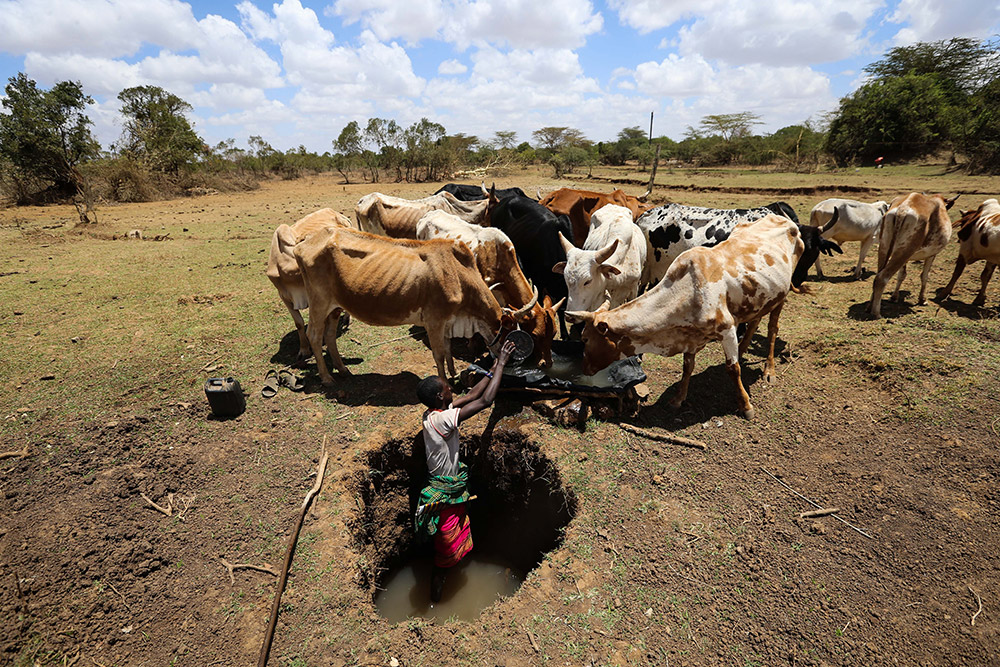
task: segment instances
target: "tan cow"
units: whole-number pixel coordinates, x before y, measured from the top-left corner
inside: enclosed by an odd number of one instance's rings
[[[740,360],[762,318],[769,315],[768,338],[769,350],[764,377],[769,382],[774,381],[774,345],[778,329],[778,319],[791,285],[792,273],[805,248],[796,224],[782,216],[771,214],[759,220],[739,223],[726,240],[713,247],[695,247],[680,254],[657,285],[634,300],[611,310],[607,302],[596,312],[567,311],[566,319],[584,322],[584,372],[592,374],[618,359],[645,352],[668,356],[684,353],[683,373],[678,393],[669,403],[678,408],[686,397],[696,355],[710,341],[721,340],[726,359],[726,368],[737,389],[740,412],[748,419],[753,419],[754,409],[741,380]],[[737,340],[737,326],[743,322],[748,325],[742,341]]]
[[[331,208],[324,208],[307,215],[292,225],[281,224],[275,231],[272,240],[266,273],[278,292],[279,296],[291,315],[298,333],[300,345],[298,361],[310,357],[311,350],[307,336],[305,323],[300,311],[309,307],[305,288],[299,268],[293,253],[294,247],[300,242],[317,231],[333,227],[351,228],[355,226],[349,218]]]
[[[880,317],[881,297],[888,282],[898,272],[898,279],[891,299],[897,302],[900,298],[900,286],[905,278],[907,262],[924,260],[918,304],[924,304],[927,279],[935,257],[947,244],[951,234],[952,226],[947,211],[959,197],[948,200],[939,195],[927,195],[916,192],[894,198],[884,216],[879,234],[879,250],[878,271],[874,279],[872,296],[868,310],[876,318]]]
[[[328,324],[335,321],[342,309],[361,321],[374,326],[420,325],[425,326],[439,376],[445,377],[445,360],[452,376],[455,372],[449,346],[451,337],[470,337],[477,333],[490,342],[497,333],[512,329],[518,316],[532,308],[533,301],[517,312],[501,308],[478,272],[473,254],[464,243],[441,239],[426,241],[393,239],[342,228],[331,228],[314,234],[296,246],[294,252],[303,276],[311,311],[308,338],[316,359],[319,375],[325,385],[333,381],[322,354],[322,344],[325,338],[334,366],[342,373],[349,374],[337,348],[336,329]]]
[[[981,289],[971,304],[982,307],[985,303],[987,286],[1000,259],[1000,204],[996,198],[984,200],[977,210],[964,212],[954,226],[958,228],[959,254],[953,274],[949,283],[939,291],[937,297],[942,300],[950,295],[966,266],[980,259],[985,260],[986,264],[981,275]]]
[[[634,221],[643,213],[654,206],[644,202],[650,191],[639,197],[632,196],[619,189],[606,193],[566,188],[560,188],[543,197],[539,196],[539,203],[558,215],[567,215],[572,223],[574,246],[582,248],[589,232],[592,214],[609,203],[628,208]]]
[[[459,200],[449,192],[443,192],[416,200],[410,200],[375,192],[361,198],[355,208],[356,216],[361,230],[371,233],[397,238],[416,239],[416,225],[423,215],[432,210],[441,210],[455,215],[464,221],[485,226],[489,224],[489,214],[498,201],[494,195],[486,199],[468,202]]]
[[[536,342],[533,357],[537,359],[540,367],[552,366],[551,345],[556,332],[557,311],[564,304],[565,298],[554,305],[547,294],[541,303],[537,303],[537,294],[524,275],[518,261],[512,241],[500,230],[468,223],[451,214],[437,210],[426,213],[419,221],[417,227],[417,239],[424,240],[439,238],[450,239],[466,243],[475,256],[477,268],[484,280],[492,289],[500,304],[520,309],[534,300],[534,306],[519,319],[518,326],[532,336]]]

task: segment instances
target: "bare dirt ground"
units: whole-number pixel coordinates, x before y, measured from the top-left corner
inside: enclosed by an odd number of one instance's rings
[[[341,352],[355,374],[325,392],[309,364],[306,391],[260,398],[263,373],[290,362],[298,344],[291,321],[263,273],[272,229],[326,205],[350,214],[357,198],[373,189],[414,198],[434,191],[439,184],[342,185],[334,175],[265,184],[258,192],[101,208],[97,227],[80,229],[70,206],[0,210],[0,451],[27,451],[0,461],[0,665],[248,665],[257,660],[275,585],[271,574],[237,569],[232,583],[221,560],[278,567],[326,437],[331,460],[322,492],[306,519],[281,609],[271,664],[280,665],[586,665],[1000,665],[1000,561],[998,285],[988,293],[987,308],[972,308],[980,266],[970,267],[950,301],[915,306],[918,272],[911,269],[902,304],[884,304],[879,322],[863,317],[876,257],[869,256],[863,281],[849,281],[858,244],[825,265],[827,281],[812,280],[812,294],[792,295],[783,313],[777,383],[762,381],[762,335],[745,358],[744,376],[758,415],[752,423],[735,416],[735,396],[716,344],[699,354],[688,402],[677,412],[666,405],[680,374],[680,359],[645,358],[651,396],[632,423],[701,439],[705,452],[646,440],[594,419],[584,433],[552,426],[510,396],[497,401],[500,460],[552,461],[551,480],[572,495],[575,514],[561,537],[515,596],[491,606],[474,622],[414,620],[392,626],[377,615],[371,600],[388,543],[405,538],[407,473],[382,452],[388,442],[405,461],[420,423],[414,384],[434,369],[428,349],[406,335],[408,327],[374,328],[356,322],[341,339]],[[813,203],[838,192],[871,201],[915,188],[965,193],[952,215],[989,197],[989,182],[885,169],[831,177],[664,172],[656,197],[697,204],[750,205],[784,197],[804,219]],[[248,391],[246,414],[230,422],[211,419],[202,386],[207,377],[232,374]],[[798,519],[810,506],[767,473],[847,520],[867,536],[832,518]],[[954,240],[934,264],[932,290],[948,281],[956,254]],[[497,184],[549,189],[555,182],[528,171]],[[481,484],[517,495],[513,470]],[[462,429],[472,438],[488,426],[483,414]],[[164,505],[172,495],[176,512],[168,518],[140,495]],[[138,227],[147,241],[120,238]]]

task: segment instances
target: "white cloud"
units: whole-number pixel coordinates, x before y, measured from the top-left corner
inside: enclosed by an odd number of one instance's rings
[[[459,61],[452,59],[441,62],[438,68],[438,73],[444,75],[455,75],[465,73],[469,69]]]
[[[359,22],[383,41],[400,38],[412,43],[431,38],[440,39],[464,49],[473,44],[503,46],[524,49],[553,48],[575,48],[584,45],[587,36],[597,32],[603,27],[603,18],[589,0],[550,0],[544,3],[533,0],[510,0],[503,2],[484,0],[453,0],[446,3],[442,0],[336,0],[331,13],[343,17],[348,23]]]
[[[883,5],[883,0],[771,0],[767,2],[734,2],[719,0],[612,0],[609,5],[617,10],[620,21],[644,34],[680,22],[677,41],[668,36],[661,41],[660,48],[677,48],[681,55],[699,55],[709,60],[721,60],[731,64],[763,63],[775,65],[802,64],[836,61],[858,53],[865,47],[866,24]]]
[[[1000,4],[994,0],[955,0],[945,3],[934,0],[900,0],[894,12],[889,18],[890,22],[907,25],[898,31],[894,38],[896,44],[903,45],[921,41],[933,41],[960,36],[983,38],[996,33],[1000,25]]]
[[[327,13],[343,17],[346,23],[350,24],[360,21],[365,28],[372,31],[378,38],[384,41],[400,38],[411,44],[437,36],[440,27],[449,19],[441,0],[407,0],[403,2],[396,0],[337,0]]]
[[[191,37],[197,32],[195,19],[188,4],[174,0],[0,0],[0,51],[16,54],[27,52],[46,53],[61,53],[70,52],[92,56],[114,57],[132,55],[146,42],[170,49],[181,49],[192,46]]]

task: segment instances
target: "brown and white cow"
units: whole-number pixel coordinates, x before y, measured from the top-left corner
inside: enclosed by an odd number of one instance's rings
[[[482,227],[466,222],[455,216],[443,211],[430,211],[421,218],[417,226],[417,238],[421,240],[444,238],[466,243],[475,256],[477,268],[484,280],[492,289],[500,304],[520,309],[530,302],[535,302],[531,310],[522,314],[518,320],[518,326],[532,336],[536,342],[533,356],[541,367],[551,367],[551,345],[556,332],[557,312],[566,300],[564,298],[554,305],[547,294],[541,303],[537,303],[537,291],[533,289],[520,267],[512,241],[501,230],[491,227]]]
[[[614,309],[608,309],[606,304],[596,312],[566,312],[567,319],[584,322],[584,372],[592,374],[618,359],[646,352],[669,356],[684,353],[683,373],[678,393],[669,403],[678,408],[686,397],[696,355],[710,341],[721,340],[725,354],[727,371],[737,388],[740,412],[748,419],[753,419],[754,409],[741,380],[740,357],[747,347],[761,319],[769,315],[768,337],[769,349],[764,378],[769,382],[774,381],[774,344],[778,329],[778,319],[790,289],[793,270],[804,250],[798,227],[786,217],[772,214],[758,220],[738,224],[726,240],[711,248],[699,247],[684,251],[671,265],[663,279],[653,288],[634,300]],[[737,326],[747,322],[747,329],[742,340],[738,341]]]
[[[639,197],[632,196],[619,189],[606,193],[566,188],[560,188],[543,197],[539,196],[539,203],[558,215],[567,215],[572,223],[574,245],[581,248],[588,234],[593,213],[610,203],[627,208],[631,213],[634,222],[642,213],[654,207],[644,202],[649,192]]]
[[[511,329],[521,313],[501,308],[477,270],[473,254],[464,243],[443,239],[426,241],[395,239],[342,228],[332,228],[314,234],[295,247],[294,254],[303,275],[311,311],[308,338],[316,359],[319,375],[325,385],[333,381],[322,354],[324,337],[335,368],[342,373],[350,374],[338,352],[335,328],[328,326],[344,310],[360,321],[376,326],[421,325],[425,327],[438,373],[444,379],[446,360],[450,374],[456,374],[449,347],[451,337],[470,337],[478,333],[490,342],[497,333]],[[535,303],[529,303],[522,311],[529,311]]]
[[[946,246],[951,234],[952,225],[947,211],[959,197],[947,200],[940,195],[928,195],[914,192],[907,195],[896,197],[891,203],[883,219],[879,235],[879,252],[878,271],[874,279],[869,311],[876,318],[880,317],[881,297],[888,282],[898,272],[898,279],[892,297],[894,301],[900,300],[900,286],[905,278],[907,262],[924,260],[918,304],[924,304],[927,281],[935,256]]]
[[[981,259],[987,263],[981,275],[981,289],[972,304],[979,307],[985,304],[987,286],[1000,259],[1000,204],[996,198],[984,200],[977,210],[964,212],[954,226],[958,228],[959,252],[954,272],[948,284],[938,292],[937,298],[943,300],[949,296],[967,265]]]
[[[298,357],[300,361],[310,356],[311,350],[307,336],[305,323],[300,311],[306,309],[309,305],[300,270],[293,253],[294,247],[300,242],[315,232],[333,227],[354,228],[354,224],[349,218],[331,208],[324,208],[307,215],[290,226],[283,223],[276,229],[272,238],[266,273],[278,292],[279,296],[291,315],[298,333],[300,346]]]
[[[468,202],[459,200],[449,192],[443,192],[416,200],[410,200],[375,192],[361,198],[355,208],[355,213],[361,230],[371,233],[397,238],[416,239],[416,225],[423,215],[432,210],[440,210],[453,214],[467,222],[484,225],[489,225],[489,213],[498,201],[494,195],[482,200]]]

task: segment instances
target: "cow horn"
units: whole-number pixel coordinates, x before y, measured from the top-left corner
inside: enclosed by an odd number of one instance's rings
[[[562,248],[568,254],[570,250],[575,249],[575,246],[566,239],[560,230],[558,234]]]
[[[525,305],[512,313],[512,316],[517,319],[526,314],[534,307],[538,299],[538,292],[537,288],[533,288],[533,295],[530,301]]]
[[[553,311],[554,312],[558,312],[558,311],[565,303],[568,297],[564,297],[551,307]]]
[[[536,200],[539,201],[543,198],[541,192],[540,187],[539,185],[536,189],[537,195]]]
[[[617,248],[619,242],[616,238],[612,243],[597,252],[594,259],[597,264],[601,264],[612,256]]]
[[[489,286],[489,290],[492,291],[502,286],[503,282],[499,282],[492,284]]]
[[[481,181],[481,189],[483,194],[488,197],[490,192],[486,189],[485,185],[485,181]]]
[[[649,196],[651,195],[652,191],[652,187],[650,186],[644,194],[636,198],[639,202],[645,203]]]

